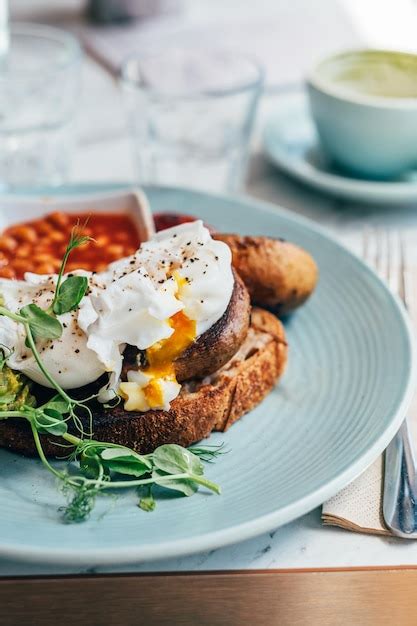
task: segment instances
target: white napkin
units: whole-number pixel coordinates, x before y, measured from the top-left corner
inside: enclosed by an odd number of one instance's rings
[[[383,456],[380,456],[367,471],[363,473],[360,477],[324,504],[322,510],[322,521],[324,525],[338,526],[347,530],[372,534],[391,535],[390,531],[384,525],[382,514],[383,464]]]

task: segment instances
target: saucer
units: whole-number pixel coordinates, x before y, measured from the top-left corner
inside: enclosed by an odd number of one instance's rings
[[[341,198],[375,204],[409,203],[417,201],[417,170],[406,173],[400,177],[386,181],[363,179],[352,176],[336,168],[322,152],[314,125],[310,115],[307,98],[303,92],[277,97],[274,114],[266,125],[263,135],[263,145],[267,156],[276,166],[290,176],[305,184],[332,195]]]

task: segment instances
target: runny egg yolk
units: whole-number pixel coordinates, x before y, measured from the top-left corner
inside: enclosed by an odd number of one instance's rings
[[[147,349],[146,354],[148,365],[144,371],[156,377],[170,377],[171,373],[175,377],[173,362],[194,340],[196,336],[196,322],[188,318],[183,311],[179,311],[167,321],[174,330],[171,336],[153,345]]]
[[[160,385],[157,380],[161,378],[177,382],[176,381],[174,362],[187,348],[195,340],[196,334],[196,322],[188,318],[183,311],[180,311],[169,319],[169,323],[174,330],[170,337],[155,344],[147,349],[146,353],[148,365],[143,371],[153,378],[144,389],[144,393],[150,407],[153,408],[164,404],[162,390]]]
[[[196,322],[188,318],[184,312],[180,311],[170,318],[168,322],[174,331],[170,337],[158,342],[146,350],[147,366],[141,370],[149,379],[145,387],[140,387],[136,382],[124,382],[120,384],[119,390],[120,394],[125,400],[125,410],[136,410],[141,411],[150,409],[162,408],[167,405],[166,392],[166,382],[177,383],[174,364],[175,359],[196,339]]]

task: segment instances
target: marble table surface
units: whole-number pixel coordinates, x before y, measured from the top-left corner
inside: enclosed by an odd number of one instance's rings
[[[29,564],[0,560],[0,575],[7,575],[136,571],[163,571],[283,568],[336,567],[382,565],[417,564],[417,542],[355,534],[338,529],[322,527],[319,508],[305,516],[275,531],[236,545],[184,558],[148,563],[135,566],[86,568]],[[417,229],[417,206],[380,208],[350,203],[327,197],[297,184],[276,171],[262,156],[259,141],[260,131],[267,117],[273,113],[274,105],[283,94],[279,90],[272,94],[264,96],[258,116],[246,192],[252,196],[270,201],[306,216],[325,226],[346,244],[354,249],[358,248],[361,234],[365,225],[376,224],[396,228]],[[84,65],[84,91],[79,122],[79,144],[70,178],[75,182],[116,181],[134,181],[135,175],[119,94],[113,79],[92,62],[87,60]]]

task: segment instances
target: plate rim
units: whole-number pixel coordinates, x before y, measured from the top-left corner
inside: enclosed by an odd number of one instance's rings
[[[276,128],[281,114],[278,112],[269,116],[262,131],[261,142],[264,154],[273,165],[292,178],[318,190],[336,197],[384,205],[395,202],[408,204],[417,201],[417,182],[389,182],[350,178],[339,174],[322,171],[311,166],[305,167],[306,161],[302,158],[295,160],[286,157],[287,151],[282,148],[283,142],[273,141],[277,134]],[[296,90],[281,96],[276,108],[282,115],[287,103],[291,99],[297,100],[297,106],[307,99],[305,92],[301,90]],[[275,148],[279,144],[281,148]]]
[[[53,565],[124,565],[189,555],[247,540],[286,524],[309,512],[349,484],[372,464],[383,451],[394,436],[404,418],[413,395],[416,376],[416,358],[415,341],[410,319],[397,296],[393,294],[375,272],[357,256],[344,246],[324,227],[305,217],[294,213],[278,205],[247,196],[218,194],[179,187],[152,185],[144,185],[144,191],[150,190],[161,191],[165,193],[190,193],[241,204],[252,210],[259,210],[276,215],[290,222],[298,224],[330,241],[361,266],[362,270],[376,281],[388,296],[397,312],[408,347],[410,364],[407,380],[403,384],[402,399],[388,426],[379,436],[372,446],[365,451],[356,461],[325,484],[303,498],[297,500],[278,510],[242,523],[217,531],[202,534],[195,537],[163,542],[158,544],[108,548],[85,548],[81,550],[38,547],[30,548],[14,544],[0,544],[0,557],[28,563],[41,563]],[[67,185],[65,189],[72,188],[75,192],[54,193],[58,201],[77,195],[105,194],[133,187],[128,183],[115,183],[115,187],[110,191],[108,182],[102,188],[99,183],[87,184],[81,185]],[[0,200],[12,200],[18,202],[28,197],[29,193],[25,194],[1,195]],[[31,201],[37,195],[43,198],[44,194],[31,193]]]

